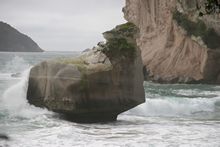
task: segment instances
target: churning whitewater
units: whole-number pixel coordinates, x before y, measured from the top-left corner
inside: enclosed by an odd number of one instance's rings
[[[41,114],[43,110],[39,108],[34,107],[29,105],[26,98],[28,82],[30,68],[28,69],[22,73],[19,81],[7,89],[3,94],[1,101],[2,106],[5,111],[11,116],[27,118],[30,118],[35,116]]]
[[[26,97],[30,67],[46,59],[61,57],[68,57],[75,56],[79,53],[46,52],[44,53],[20,53],[15,56],[13,53],[0,53],[0,130],[0,134],[4,134],[10,137],[9,141],[0,140],[0,146],[20,147],[39,146],[55,147],[64,146],[137,146],[186,146],[190,143],[193,146],[220,146],[220,86],[210,85],[180,85],[176,84],[172,85],[167,84],[165,85],[144,82],[146,99],[145,103],[125,113],[120,115],[117,122],[104,124],[78,124],[62,120],[54,113],[50,112],[45,109],[37,108],[28,104]]]

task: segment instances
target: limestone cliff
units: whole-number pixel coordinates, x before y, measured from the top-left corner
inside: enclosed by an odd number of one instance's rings
[[[42,52],[43,50],[29,37],[21,33],[14,28],[9,25],[5,23],[0,21],[0,51],[9,52]]]
[[[205,16],[199,19],[195,0],[126,0],[126,5],[124,9],[125,18],[129,21],[132,22],[138,26],[140,30],[140,36],[137,40],[137,43],[141,50],[142,58],[146,70],[145,72],[147,80],[152,80],[156,82],[167,83],[208,83],[220,83],[220,41],[219,37],[220,29],[219,25],[220,21],[219,16]]]

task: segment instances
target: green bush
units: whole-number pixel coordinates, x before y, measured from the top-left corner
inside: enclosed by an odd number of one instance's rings
[[[136,25],[132,24],[134,23],[127,22],[127,23],[116,26],[117,27],[112,30],[111,30],[104,33],[109,33],[116,36],[131,37],[135,37],[133,36],[137,34],[139,30]]]
[[[115,29],[117,33],[124,34],[126,36],[132,37],[133,35],[137,33],[138,29],[133,23],[128,22],[128,23],[123,24],[116,27],[116,29]]]
[[[103,49],[103,53],[107,55],[110,59],[114,59],[116,58],[121,59],[125,58],[133,60],[136,56],[136,49],[134,45],[130,43],[129,44],[125,38],[113,38],[115,39],[108,40],[108,43],[107,41],[106,45]]]
[[[104,33],[104,35],[107,41],[105,45],[102,50],[103,53],[109,57],[110,61],[114,60],[116,61],[121,60],[134,61],[134,60],[136,56],[136,47],[137,49],[135,38],[136,40],[136,35],[138,34],[139,30],[133,23],[129,23],[129,22],[124,24],[116,26],[117,27],[113,29]]]

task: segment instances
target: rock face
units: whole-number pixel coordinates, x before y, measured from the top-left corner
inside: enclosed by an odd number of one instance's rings
[[[9,25],[3,22],[0,22],[0,51],[9,52],[42,52],[43,50],[29,37],[21,33]]]
[[[125,18],[139,27],[140,31],[140,35],[136,42],[140,48],[146,75],[145,76],[147,80],[163,83],[209,83],[220,84],[220,35],[219,37],[220,29],[220,22],[219,15],[213,16],[205,16],[202,18],[197,17],[199,13],[196,8],[196,0],[126,0],[126,5],[124,9]]]
[[[30,74],[27,96],[28,102],[39,107],[45,107],[51,110],[62,114],[67,118],[73,121],[80,122],[94,122],[111,121],[116,120],[118,114],[134,107],[144,102],[145,101],[143,84],[142,63],[139,50],[136,45],[135,39],[138,29],[132,24],[128,23],[117,27],[111,31],[105,32],[104,35],[107,41],[106,43],[99,43],[97,47],[95,47],[91,50],[89,50],[76,58],[60,59],[42,62],[31,69]]]

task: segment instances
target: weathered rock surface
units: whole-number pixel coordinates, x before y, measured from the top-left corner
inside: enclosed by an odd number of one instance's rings
[[[29,37],[21,33],[9,25],[5,23],[0,21],[0,51],[9,52],[42,52],[43,50]]]
[[[70,120],[78,122],[92,122],[111,121],[116,120],[117,115],[142,103],[145,101],[143,84],[142,63],[139,50],[136,45],[135,40],[137,28],[126,31],[131,24],[126,24],[117,27],[111,31],[104,33],[105,38],[107,39],[107,43],[99,43],[98,46],[84,53],[77,58],[59,59],[43,62],[33,67],[30,72],[29,83],[27,97],[29,103],[39,107],[45,107],[51,110],[62,114]]]
[[[198,19],[198,12],[196,9],[196,5],[195,0],[126,0],[126,5],[124,9],[125,18],[139,27],[140,31],[140,35],[137,41],[137,43],[141,50],[142,59],[146,70],[146,79],[162,83],[211,83],[220,84],[220,41],[219,37],[220,29],[220,22],[219,15],[213,16],[206,16]]]

